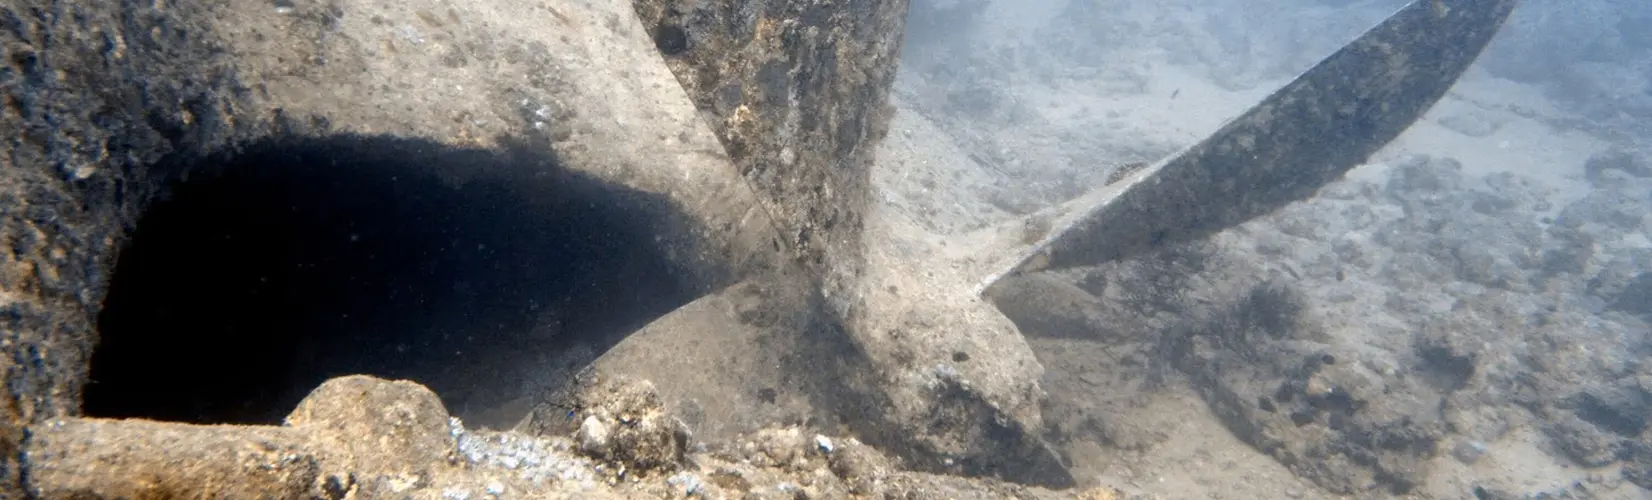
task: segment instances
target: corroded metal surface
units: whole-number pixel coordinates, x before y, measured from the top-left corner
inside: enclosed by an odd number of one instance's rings
[[[169,13],[155,9],[127,8],[124,1],[91,3],[9,0],[0,6],[0,150],[0,351],[0,368],[6,389],[0,401],[0,497],[12,498],[20,480],[19,447],[28,424],[77,412],[94,339],[94,320],[103,298],[110,261],[126,226],[136,221],[135,200],[145,199],[153,192],[149,165],[169,153],[216,147],[252,122],[223,122],[222,111],[241,97],[225,67],[224,55]]]
[[[461,168],[442,171],[457,183],[476,176],[526,175],[558,167],[633,190],[684,212],[658,226],[662,249],[704,290],[725,285],[794,249],[839,312],[863,307],[846,322],[891,395],[870,409],[939,462],[973,472],[993,472],[1015,464],[977,463],[983,456],[1035,468],[1043,463],[1000,453],[1038,435],[1038,366],[1016,337],[1012,325],[963,291],[963,280],[907,281],[938,256],[889,252],[890,265],[867,272],[863,242],[873,141],[882,137],[907,2],[751,0],[724,3],[648,0],[546,4],[365,0],[343,4],[297,1],[282,9],[249,0],[203,4],[191,11],[156,2],[82,3],[45,0],[0,0],[1,97],[0,214],[0,370],[6,377],[7,397],[0,401],[0,497],[20,487],[19,451],[26,427],[77,412],[100,301],[115,251],[159,187],[181,172],[160,167],[220,153],[229,145],[281,136],[389,135],[421,138],[444,147],[555,153],[551,159],[511,162],[522,170],[500,173]],[[1413,92],[1409,86],[1446,88],[1489,36],[1512,1],[1425,2],[1373,32],[1388,38],[1345,49],[1335,78],[1303,78],[1279,94],[1293,96],[1236,122],[1126,195],[1057,248],[1063,263],[1095,258],[1088,243],[1176,227],[1155,240],[1190,237],[1301,197],[1398,133],[1439,95]],[[1309,101],[1291,93],[1327,84],[1339,89]],[[959,370],[935,363],[971,354],[980,359]],[[771,215],[789,249],[769,240]],[[1232,176],[1240,160],[1268,167]],[[537,183],[512,183],[531,195]],[[1411,51],[1453,46],[1440,54]],[[1364,84],[1377,92],[1348,94]],[[1269,157],[1240,157],[1239,149]]]
[[[1514,0],[1420,0],[1410,4],[1197,145],[1142,174],[1132,186],[1053,235],[1018,262],[1017,271],[1078,266],[1124,257],[1160,245],[1202,237],[1307,197],[1361,163],[1400,134],[1440,99],[1487,45],[1518,2]]]
[[[9,138],[0,177],[0,301],[8,395],[0,411],[0,497],[18,486],[17,450],[28,426],[77,412],[95,332],[95,319],[117,251],[156,193],[194,167],[204,168],[251,145],[318,137],[349,141],[372,136],[414,137],[430,147],[412,156],[441,159],[448,150],[496,151],[510,168],[480,169],[473,161],[420,164],[455,184],[504,176],[518,193],[529,197],[558,171],[599,180],[678,214],[660,219],[640,212],[637,218],[655,221],[659,245],[696,289],[709,290],[765,268],[794,250],[843,311],[862,267],[860,232],[868,191],[872,141],[883,136],[906,2],[819,3],[765,0],[679,11],[658,4],[647,23],[639,22],[631,2],[574,2],[547,6],[488,1],[456,6],[433,1],[337,3],[298,1],[277,10],[262,2],[232,1],[183,8],[146,2],[83,4],[38,0],[2,0],[0,44],[11,66],[0,73],[0,129]],[[774,241],[776,225],[791,246]],[[679,24],[662,30],[667,14]]]
[[[328,137],[350,142],[367,135],[426,139],[437,151],[414,151],[411,157],[433,159],[458,149],[491,151],[509,171],[481,171],[462,161],[430,165],[455,182],[515,175],[518,192],[526,197],[564,171],[613,184],[633,197],[684,216],[637,219],[655,221],[660,245],[696,288],[711,290],[776,259],[774,232],[756,197],[744,186],[625,1],[591,2],[544,8],[486,1],[457,7],[431,2],[295,2],[279,10],[264,2],[221,2],[183,7],[151,2],[80,3],[45,0],[2,0],[0,9],[0,134],[0,258],[0,372],[6,376],[6,398],[0,402],[0,497],[19,481],[15,452],[28,425],[77,412],[96,335],[95,322],[117,251],[155,194],[185,170],[263,140]]]
[[[874,216],[869,184],[874,144],[885,135],[890,115],[888,99],[903,35],[908,2],[786,0],[776,1],[696,2],[680,0],[633,0],[667,62],[722,141],[735,167],[768,207],[787,242],[824,293],[827,305],[865,358],[878,393],[873,409],[861,409],[855,420],[878,422],[879,443],[902,451],[918,468],[975,475],[992,475],[1057,487],[1071,486],[1073,480],[1039,439],[1038,380],[1041,368],[1009,322],[968,291],[963,281],[932,279],[937,274],[950,275],[951,262],[934,255],[907,256],[894,249],[905,246]],[[965,364],[957,361],[959,351],[992,353]]]
[[[863,262],[858,242],[868,201],[872,143],[885,135],[889,116],[887,94],[893,81],[908,2],[856,0],[841,2],[806,0],[703,2],[680,0],[632,0],[635,8],[671,67],[721,139],[735,166],[762,198],[807,267],[819,278],[829,299],[840,308],[847,306],[846,294],[856,280]]]

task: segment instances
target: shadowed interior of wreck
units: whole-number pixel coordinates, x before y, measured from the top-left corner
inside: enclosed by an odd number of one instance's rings
[[[159,172],[190,172],[147,208],[120,254],[99,321],[100,341],[94,355],[83,410],[92,417],[135,417],[203,423],[277,423],[307,392],[329,377],[357,373],[415,380],[435,390],[455,415],[503,426],[521,414],[500,411],[547,381],[546,364],[576,351],[596,355],[645,323],[692,299],[688,283],[661,253],[656,234],[675,217],[664,200],[563,170],[539,148],[509,148],[505,152],[455,149],[425,141],[379,137],[335,136],[329,138],[272,140],[191,165],[160,165]]]

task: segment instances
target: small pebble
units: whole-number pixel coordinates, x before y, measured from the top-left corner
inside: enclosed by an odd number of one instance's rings
[[[832,441],[826,436],[817,434],[814,438],[815,443],[819,451],[826,454],[831,454],[834,450],[834,446]]]
[[[610,430],[607,425],[593,415],[587,417],[581,424],[578,431],[578,440],[581,451],[588,453],[597,453],[605,449],[608,444]]]
[[[1454,457],[1459,461],[1467,465],[1475,463],[1487,451],[1484,445],[1476,441],[1461,441],[1454,446],[1452,453]]]
[[[699,492],[702,487],[700,480],[696,475],[686,472],[681,472],[672,476],[667,479],[668,484],[681,489],[685,495],[694,495]]]

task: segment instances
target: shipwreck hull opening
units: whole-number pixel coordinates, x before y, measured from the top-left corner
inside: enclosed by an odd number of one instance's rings
[[[144,418],[199,423],[276,423],[312,389],[330,377],[355,374],[414,380],[438,392],[452,413],[473,424],[507,428],[527,412],[532,397],[565,381],[575,370],[643,324],[695,298],[691,284],[662,251],[658,232],[678,217],[664,200],[566,171],[538,148],[495,151],[457,149],[427,141],[377,137],[333,136],[328,138],[271,140],[185,164],[156,165],[156,174],[177,177],[143,213],[119,254],[98,322],[100,340],[93,354],[83,408],[87,416]]]

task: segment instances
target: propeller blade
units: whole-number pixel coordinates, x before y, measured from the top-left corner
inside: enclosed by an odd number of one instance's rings
[[[1088,206],[1059,222],[1051,233],[1011,262],[1012,266],[988,277],[987,286],[1006,274],[1089,265],[1129,256],[1162,245],[1204,237],[1310,196],[1388,144],[1432,107],[1478,57],[1515,7],[1517,0],[1419,0],[1412,2],[1199,143],[1129,176],[1122,184],[1107,187],[1083,199]]]

